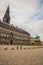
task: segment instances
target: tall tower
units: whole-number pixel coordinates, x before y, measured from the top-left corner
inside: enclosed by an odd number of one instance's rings
[[[10,15],[9,8],[9,4],[7,8],[7,9],[3,18],[3,22],[5,22],[9,24],[10,24]]]

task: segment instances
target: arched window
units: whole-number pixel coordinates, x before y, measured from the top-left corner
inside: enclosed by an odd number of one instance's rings
[[[6,37],[6,34],[4,34],[4,37]]]

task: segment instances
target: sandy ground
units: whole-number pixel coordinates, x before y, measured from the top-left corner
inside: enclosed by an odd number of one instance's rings
[[[0,50],[0,65],[43,65],[43,48],[36,48],[38,49],[34,49],[22,50]]]

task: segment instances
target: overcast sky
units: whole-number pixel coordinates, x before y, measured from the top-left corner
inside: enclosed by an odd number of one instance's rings
[[[2,19],[4,15],[8,5],[9,3],[10,11],[11,22],[10,20],[11,24],[14,24],[12,25],[17,26],[24,29],[30,33],[32,37],[33,35],[33,37],[36,36],[37,33],[39,35],[41,40],[43,40],[43,0],[0,0],[0,19]]]

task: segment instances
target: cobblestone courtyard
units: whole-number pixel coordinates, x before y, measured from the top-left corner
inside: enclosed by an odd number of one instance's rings
[[[0,50],[0,65],[43,65],[43,48],[36,48],[38,49],[34,49],[22,50]]]

